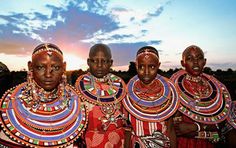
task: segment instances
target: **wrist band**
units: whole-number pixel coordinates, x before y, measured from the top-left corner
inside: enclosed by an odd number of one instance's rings
[[[200,123],[194,122],[195,125],[197,125],[197,131],[198,133],[201,129],[200,125],[198,124]]]

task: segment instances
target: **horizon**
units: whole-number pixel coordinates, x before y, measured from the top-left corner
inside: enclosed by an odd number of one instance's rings
[[[73,0],[65,0],[51,1],[43,0],[39,1],[35,0],[31,3],[26,0],[22,0],[20,7],[18,1],[14,0],[2,0],[0,12],[0,61],[6,65],[10,71],[19,71],[27,68],[27,62],[31,60],[31,55],[34,48],[39,44],[43,42],[50,42],[55,44],[64,52],[64,59],[67,63],[67,71],[80,69],[84,70],[88,68],[87,64],[87,60],[89,49],[94,43],[102,43],[106,44],[111,48],[114,64],[112,68],[118,71],[127,71],[130,62],[135,61],[135,57],[137,50],[143,46],[149,45],[154,47],[159,51],[161,65],[159,69],[164,70],[182,68],[180,62],[182,53],[185,48],[193,44],[199,46],[204,52],[207,62],[206,66],[214,70],[220,69],[225,70],[231,69],[236,71],[236,26],[236,1],[232,0],[221,0],[217,1],[213,0],[194,0],[190,1],[186,0],[179,1],[173,0],[153,0],[147,1],[143,0],[137,1],[133,0],[107,1],[94,0],[94,1],[83,0],[79,1]]]

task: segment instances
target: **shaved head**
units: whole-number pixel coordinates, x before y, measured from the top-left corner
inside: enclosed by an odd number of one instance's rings
[[[182,59],[183,61],[188,54],[189,56],[189,52],[192,50],[199,50],[197,51],[201,52],[201,53],[204,57],[204,53],[201,48],[195,45],[190,45],[192,46],[188,46],[184,51],[182,54]]]
[[[100,51],[104,53],[107,57],[107,58],[111,59],[112,57],[110,48],[106,45],[104,44],[98,43],[100,44],[96,44],[90,48],[89,57],[90,58],[92,58],[95,54],[96,56],[96,53]]]

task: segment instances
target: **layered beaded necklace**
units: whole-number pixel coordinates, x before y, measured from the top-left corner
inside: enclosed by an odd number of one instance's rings
[[[142,121],[155,122],[161,122],[165,120],[175,113],[177,109],[179,104],[179,100],[175,89],[173,84],[169,80],[164,77],[157,75],[153,81],[148,87],[147,85],[143,86],[139,79],[137,75],[131,79],[127,85],[128,93],[129,98],[128,96],[123,100],[123,104],[125,108],[126,108],[128,112],[138,119]]]
[[[209,96],[211,89],[211,88],[208,82],[201,76],[194,77],[189,75],[190,74],[186,74],[185,80],[186,84],[190,87],[185,87],[190,90],[191,93],[195,93],[194,94],[195,99],[198,99],[203,98]]]
[[[84,95],[84,100],[85,100],[95,105],[99,106],[101,111],[104,116],[99,117],[99,119],[102,123],[103,127],[103,130],[106,130],[109,126],[111,124],[115,124],[117,127],[117,120],[122,119],[121,115],[123,114],[119,112],[120,108],[120,102],[125,96],[124,86],[124,82],[118,77],[112,74],[108,74],[102,78],[97,78],[92,75],[92,74],[89,73],[85,75],[78,78],[75,85]]]
[[[224,120],[227,116],[229,112],[231,97],[230,99],[230,95],[225,86],[212,76],[203,73],[198,77],[195,78],[188,75],[188,74],[185,70],[181,70],[172,75],[170,79],[175,83],[176,89],[177,90],[180,97],[180,101],[181,103],[178,110],[182,113],[194,120],[201,123],[208,124],[215,124],[220,122]]]
[[[87,123],[87,114],[86,107],[82,104],[78,95],[75,89],[69,85],[65,85],[61,84],[55,89],[50,92],[45,91],[41,88],[34,83],[23,83],[7,92],[0,101],[1,110],[2,112],[0,119],[5,132],[14,140],[18,142],[27,146],[34,147],[61,147],[72,144],[80,135],[85,128]]]
[[[113,83],[111,77],[110,79],[110,74],[107,75],[103,77],[105,78],[97,78],[93,76],[91,76],[92,80],[92,84],[91,85],[95,88],[96,92],[97,102],[99,104],[101,112],[105,115],[103,117],[99,117],[99,119],[102,123],[103,127],[103,130],[107,130],[110,124],[115,124],[117,127],[117,120],[121,118],[118,117],[118,118],[115,116],[115,112],[121,108],[119,107],[121,106],[117,105],[117,99],[115,95],[116,91],[116,90],[113,89],[112,85]],[[106,91],[111,92],[111,95],[114,99],[114,103],[108,104],[106,106],[102,105],[100,98],[102,94],[101,95],[102,90]],[[103,87],[102,84],[103,83],[108,84],[108,88],[107,86]]]
[[[59,100],[60,104],[60,108],[63,108],[68,107],[69,103],[70,93],[66,93],[65,87],[62,83],[58,85],[58,88],[54,89],[51,91],[45,91],[44,89],[37,85],[35,81],[32,81],[32,83],[28,83],[22,90],[21,94],[19,97],[23,99],[26,103],[26,107],[27,107],[35,111],[43,104],[52,102],[57,99]]]

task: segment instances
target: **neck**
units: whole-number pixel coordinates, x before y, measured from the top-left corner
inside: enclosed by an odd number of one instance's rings
[[[92,75],[92,76],[96,82],[103,82],[101,83],[106,82],[108,82],[110,74],[108,74],[102,77],[103,78],[98,78]]]

